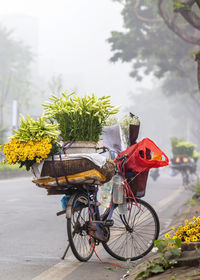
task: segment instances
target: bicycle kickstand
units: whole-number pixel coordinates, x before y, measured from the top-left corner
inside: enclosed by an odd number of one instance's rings
[[[64,260],[66,255],[68,251],[70,246],[69,241],[66,249],[62,257],[60,258],[63,260]]]

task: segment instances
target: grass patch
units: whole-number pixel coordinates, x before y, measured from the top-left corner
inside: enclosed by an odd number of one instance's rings
[[[22,172],[20,171],[25,171],[26,169],[25,167],[19,168],[20,165],[18,164],[11,165],[7,164],[0,164],[0,172],[7,171],[17,171]]]
[[[197,200],[195,199],[191,199],[190,201],[189,199],[189,204],[193,206],[197,205]]]
[[[192,200],[200,200],[200,183],[196,183],[194,186],[193,190],[194,194],[193,195]]]

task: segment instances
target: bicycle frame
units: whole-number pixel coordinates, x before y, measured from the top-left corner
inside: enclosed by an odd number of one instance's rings
[[[108,215],[106,218],[106,219],[100,215],[100,214],[97,198],[97,193],[98,189],[94,191],[93,191],[92,195],[94,195],[94,201],[91,201],[89,188],[87,185],[87,191],[88,201],[87,201],[90,212],[90,214],[93,218],[93,221],[96,223],[102,224],[102,226],[104,225],[103,221],[105,221],[105,226],[106,224],[108,227],[108,223],[111,227],[112,225],[111,221],[114,209],[118,207],[118,204],[114,204],[111,200],[111,204],[110,206]],[[72,205],[75,195],[76,197],[77,192],[75,192],[70,198],[67,205],[66,214],[66,218],[71,218],[72,214]],[[126,219],[125,215],[120,215],[120,218],[127,230],[127,231],[131,232],[132,230],[129,225]],[[82,190],[86,193],[84,187]],[[91,206],[92,204],[94,206],[92,207]],[[107,224],[106,222],[107,220],[108,222]],[[94,210],[92,209],[93,208],[94,208]]]
[[[97,200],[98,187],[91,185],[80,185],[71,195],[66,208],[67,227],[69,243],[73,253],[78,260],[82,261],[86,261],[91,257],[92,253],[90,249],[90,245],[93,239],[92,248],[102,243],[105,250],[112,256],[120,260],[135,260],[142,257],[149,252],[153,246],[154,239],[157,239],[159,232],[159,221],[156,213],[149,204],[137,198],[138,205],[132,200],[128,209],[127,215],[125,214],[120,214],[118,210],[117,211],[118,204],[115,204],[111,201],[110,207],[102,213],[100,213],[101,209],[99,208],[100,204]],[[137,215],[140,218],[143,211],[148,214],[145,216],[148,217],[147,232],[149,227],[149,220],[153,228],[149,234],[151,238],[147,240],[146,231],[144,235],[140,224],[135,223]],[[116,240],[121,237],[119,246],[123,246],[123,242],[124,238],[132,243],[132,248],[128,255],[122,249],[119,253],[115,247]],[[137,239],[135,245],[133,245],[133,240],[138,238],[141,239],[141,235],[145,241],[146,247],[140,245]],[[84,249],[86,244],[87,244],[86,256],[85,253],[85,248],[83,251],[81,246],[77,245],[81,241]],[[63,257],[64,258],[69,247],[68,245]],[[125,248],[129,251],[129,246]],[[137,236],[136,232],[140,232]],[[135,251],[135,247],[139,248]],[[118,216],[118,220],[115,218]]]

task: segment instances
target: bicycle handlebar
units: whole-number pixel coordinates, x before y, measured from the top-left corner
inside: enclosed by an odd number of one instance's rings
[[[117,161],[124,159],[127,159],[129,157],[127,156],[129,155],[125,154],[121,156],[116,158],[116,162]]]

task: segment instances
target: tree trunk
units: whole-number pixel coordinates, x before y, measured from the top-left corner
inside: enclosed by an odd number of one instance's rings
[[[199,36],[197,37],[194,36],[186,33],[178,27],[172,17],[171,19],[168,14],[163,5],[165,1],[163,0],[157,0],[158,2],[158,10],[160,15],[163,19],[165,23],[168,27],[170,29],[178,36],[185,41],[191,44],[198,45],[200,45],[200,40]]]
[[[188,9],[189,10],[185,9],[180,9],[176,11],[179,12],[182,16],[190,25],[199,30],[200,30],[200,17],[198,16],[192,11]]]
[[[200,52],[197,54],[196,55],[195,59],[197,62],[197,77],[198,85],[199,91],[200,89]]]

